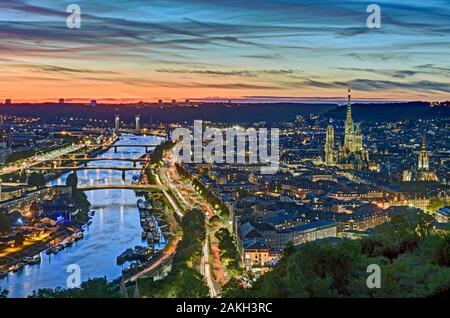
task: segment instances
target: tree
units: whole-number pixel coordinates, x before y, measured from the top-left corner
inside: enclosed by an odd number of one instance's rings
[[[438,247],[436,255],[436,260],[438,265],[448,267],[450,266],[450,237],[445,237],[442,241]]]
[[[10,213],[9,215],[6,211],[0,211],[0,233],[4,232],[8,232],[11,228],[12,221],[11,217]]]
[[[240,281],[233,277],[222,287],[222,297],[225,298],[245,298],[245,291],[243,287],[241,285]]]
[[[283,257],[287,257],[291,255],[295,252],[295,247],[292,241],[289,241],[285,246],[283,250],[282,255]]]
[[[0,299],[3,298],[7,298],[8,292],[9,294],[8,290],[4,289],[1,289],[0,287]]]
[[[205,298],[209,296],[209,290],[204,281],[200,273],[193,269],[186,266],[184,266],[181,270],[178,277],[179,285],[179,292],[176,298]]]
[[[17,233],[15,237],[15,241],[14,245],[17,246],[19,246],[23,245],[24,241],[24,237],[21,233]]]
[[[434,233],[430,229],[428,215],[408,212],[404,215],[393,216],[393,221],[374,228],[374,235],[360,240],[349,240],[333,245],[325,241],[319,241],[307,243],[294,251],[286,254],[273,269],[256,281],[252,288],[244,291],[247,297],[271,297],[275,298],[302,297],[445,297],[450,292],[450,237]],[[381,269],[382,288],[367,289],[367,269],[369,264],[378,264]]]
[[[78,182],[78,178],[76,173],[72,173],[67,177],[66,182],[66,186],[68,186],[72,188],[72,192],[74,192],[77,188]]]
[[[43,174],[36,172],[32,172],[28,178],[28,183],[30,186],[34,186],[38,188],[40,188],[44,187],[46,183]]]
[[[216,226],[220,225],[221,221],[220,217],[217,215],[212,216],[209,220],[209,224],[213,225],[211,226]]]
[[[437,197],[432,197],[434,198],[431,198],[427,206],[427,210],[433,212],[444,206],[449,204],[449,202],[442,200]]]
[[[79,212],[76,216],[76,220],[82,223],[84,223],[88,221],[89,217],[90,203],[87,198],[86,194],[81,190],[77,189],[73,189],[75,190],[72,190],[72,199],[75,204],[79,209]]]
[[[104,278],[94,278],[82,283],[79,288],[67,289],[58,288],[54,289],[50,289],[46,288],[33,291],[33,294],[28,298],[119,298],[119,292],[117,287],[114,283],[110,283]]]

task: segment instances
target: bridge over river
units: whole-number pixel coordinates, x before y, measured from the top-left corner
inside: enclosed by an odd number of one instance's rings
[[[116,184],[98,184],[96,185],[86,185],[78,186],[79,191],[80,190],[87,191],[91,190],[112,189],[128,189],[132,190],[151,191],[156,191],[154,190],[160,191],[167,190],[167,187],[161,185],[139,184],[122,184],[124,185]]]

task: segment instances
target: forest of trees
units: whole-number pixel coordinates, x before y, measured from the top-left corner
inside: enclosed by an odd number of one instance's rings
[[[205,199],[214,209],[219,210],[222,216],[229,216],[229,211],[227,207],[211,190],[206,188],[197,178],[192,178],[192,183],[194,187]],[[187,171],[180,165],[176,164],[177,171],[182,177],[187,179],[191,177]]]
[[[221,252],[220,257],[222,263],[227,269],[228,274],[232,277],[239,275],[242,272],[240,256],[236,246],[236,242],[230,232],[227,228],[222,228],[216,232],[215,235],[219,242],[219,248]]]
[[[360,240],[348,240],[336,245],[327,242],[319,241],[306,244],[297,249],[289,248],[274,269],[263,276],[248,290],[242,290],[237,280],[231,280],[223,290],[223,297],[272,297],[276,298],[301,297],[448,297],[450,289],[450,237],[448,233],[437,233],[432,230],[432,216],[421,213],[416,215],[395,215],[390,222],[377,227],[374,235]],[[378,264],[381,269],[381,288],[369,289],[366,284],[368,276],[367,269],[369,264]]]
[[[60,288],[52,289],[46,288],[33,291],[33,294],[28,297],[31,298],[119,298],[119,287],[115,283],[110,283],[104,278],[94,278],[82,283],[79,288],[68,289]]]
[[[162,160],[165,152],[171,149],[174,145],[174,143],[172,141],[168,140],[169,141],[165,141],[159,145],[155,147],[150,157],[150,163],[153,164],[159,164]]]
[[[165,298],[169,297],[184,298],[199,298],[209,296],[209,291],[203,279],[203,277],[193,266],[197,263],[202,254],[202,247],[206,238],[205,217],[204,213],[196,208],[187,212],[181,221],[181,227],[183,231],[183,237],[178,246],[178,250],[174,258],[172,266],[172,271],[163,280],[154,281],[150,278],[143,278],[138,280],[141,295],[148,297]]]
[[[38,172],[32,172],[29,176],[27,182],[30,186],[34,186],[38,188],[40,188],[44,187],[46,183],[45,178],[43,174]]]
[[[5,210],[0,210],[0,234],[4,232],[8,232],[11,228],[12,222],[12,218],[10,214]]]

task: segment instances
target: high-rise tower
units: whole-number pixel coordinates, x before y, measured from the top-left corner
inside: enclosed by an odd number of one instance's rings
[[[117,134],[120,128],[120,118],[119,114],[116,114],[115,117],[115,131]]]
[[[135,116],[135,120],[136,132],[139,133],[141,129],[140,116],[139,114]]]

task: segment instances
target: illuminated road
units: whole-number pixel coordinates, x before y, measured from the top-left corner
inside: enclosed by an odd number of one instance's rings
[[[45,163],[45,162],[52,161],[60,157],[60,156],[69,154],[82,149],[85,145],[75,145],[64,149],[52,152],[48,154],[42,155],[36,155],[32,157],[18,162],[14,162],[14,164],[3,167],[0,171],[0,175],[10,174],[16,172]]]
[[[211,273],[211,267],[209,263],[209,255],[208,240],[205,240],[205,242],[203,246],[203,253],[201,261],[200,271],[201,273],[205,278],[210,292],[210,296],[214,298],[217,298],[218,294],[213,281]]]
[[[177,215],[181,218],[185,215],[184,214],[173,199],[166,190],[163,190],[163,193],[171,205]],[[157,185],[162,186],[164,185],[162,184],[158,174],[155,174],[156,181]]]
[[[133,275],[125,281],[126,283],[131,281],[132,282],[133,282],[140,277],[144,276],[152,271],[157,269],[159,266],[167,264],[170,260],[175,254],[176,253],[178,244],[181,239],[181,237],[177,236],[169,243],[163,251],[163,255],[160,257],[153,263],[149,266],[143,270]]]
[[[199,269],[200,273],[204,276],[206,282],[209,290],[210,296],[214,298],[219,297],[220,291],[219,284],[214,281],[212,273],[212,268],[209,261],[211,253],[209,249],[208,239],[211,233],[210,233],[207,222],[215,213],[211,206],[200,196],[196,193],[194,188],[190,184],[186,184],[180,177],[173,164],[171,156],[167,155],[168,164],[168,168],[164,167],[160,169],[162,179],[182,203],[189,209],[196,207],[200,208],[205,214],[205,226],[207,230],[207,239],[206,239],[202,249],[202,256]],[[219,269],[220,271],[222,269],[221,265]],[[224,276],[222,272],[220,276]]]
[[[62,156],[66,156],[79,151],[86,148],[87,144],[78,144],[74,145],[68,146],[62,149],[55,150],[41,155],[36,155],[26,159],[17,161],[0,169],[0,175],[10,174],[16,172],[49,162],[54,161]],[[111,145],[118,140],[115,138],[110,138],[107,144]],[[89,145],[89,147],[95,147],[95,145]]]

